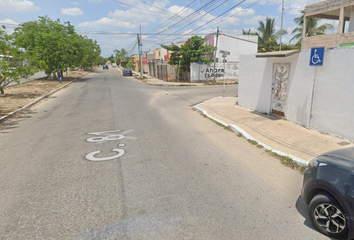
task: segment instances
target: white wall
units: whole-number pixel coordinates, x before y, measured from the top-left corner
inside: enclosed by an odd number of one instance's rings
[[[246,54],[244,55],[240,55],[239,85],[238,92],[239,99],[238,100],[240,106],[251,109],[254,109],[260,112],[265,112],[269,113],[270,109],[271,97],[271,87],[272,81],[271,77],[272,73],[272,62],[271,62],[264,58],[256,58],[254,54]]]
[[[228,36],[219,35],[218,44],[218,49],[216,57],[219,58],[219,62],[223,60],[222,54],[220,54],[219,50],[222,50],[230,52],[230,55],[227,56],[227,61],[230,62],[238,62],[240,59],[240,54],[257,53],[258,43],[258,36],[250,35],[234,35],[235,38],[227,37]]]
[[[287,96],[285,116],[289,121],[330,134],[340,136],[354,141],[354,69],[353,65],[354,59],[354,47],[348,48],[326,49],[323,61],[325,65],[315,67],[309,66],[310,56],[310,50],[303,50],[298,54],[284,58],[256,58],[254,54],[241,55],[240,60],[239,87],[239,105],[247,108],[269,113],[271,108],[272,71],[274,63],[290,63],[290,76],[288,82],[288,92]]]
[[[205,81],[203,80],[209,81],[214,79],[213,77],[213,73],[214,67],[213,63],[209,66],[208,66],[204,64],[201,65],[197,63],[191,63],[190,68],[191,72],[190,73],[190,77],[191,81]],[[225,71],[224,68],[224,63],[216,63],[215,66],[215,71],[217,72],[216,76],[216,80],[223,80],[224,78],[224,73],[225,75],[225,80],[230,80],[230,79],[234,80],[238,79],[239,72],[239,68],[238,63],[225,63]]]
[[[316,80],[315,85],[314,103],[312,112],[313,118],[310,125],[321,131],[338,134],[339,135],[354,140],[354,61],[354,48],[346,49],[335,49],[326,51],[324,60],[325,64],[324,68],[319,68],[315,76]]]

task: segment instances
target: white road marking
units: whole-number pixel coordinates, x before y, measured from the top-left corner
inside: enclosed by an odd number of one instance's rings
[[[122,149],[114,149],[111,151],[119,153],[118,154],[113,156],[100,158],[95,157],[95,155],[101,153],[101,151],[95,151],[90,153],[85,156],[87,160],[94,161],[103,161],[112,160],[120,157],[124,155],[125,153],[126,152]]]

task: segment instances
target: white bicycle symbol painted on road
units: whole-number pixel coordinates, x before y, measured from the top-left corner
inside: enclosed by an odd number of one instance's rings
[[[321,60],[318,54],[317,53],[317,49],[315,49],[314,52],[314,54],[311,59],[312,63],[315,64],[321,63]]]
[[[125,134],[127,134],[135,130],[132,129],[121,132],[122,130],[107,131],[103,132],[98,132],[88,133],[86,134],[92,135],[96,135],[96,137],[92,137],[87,139],[86,141],[92,143],[103,143],[109,141],[115,141],[125,139],[136,139],[136,137],[125,136]],[[114,148],[113,150],[112,148],[112,152],[117,152],[117,154],[112,156],[106,157],[96,157],[96,155],[101,153],[101,151],[96,151],[86,154],[85,158],[88,160],[93,161],[104,161],[116,159],[124,155],[126,150],[118,148]],[[120,144],[117,146],[122,147],[126,146],[124,145],[126,144]],[[120,132],[120,134],[110,134],[113,133],[118,133],[116,132]]]

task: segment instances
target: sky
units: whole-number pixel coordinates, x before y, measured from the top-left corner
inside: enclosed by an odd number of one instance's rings
[[[137,36],[141,28],[143,51],[153,50],[162,44],[167,45],[181,41],[185,41],[191,36],[196,35],[203,36],[216,32],[217,26],[223,33],[234,34],[242,34],[243,29],[255,32],[259,25],[259,21],[265,21],[266,17],[275,18],[276,27],[277,31],[281,28],[282,0],[128,0],[17,0],[0,0],[0,25],[5,25],[8,32],[12,33],[17,25],[25,22],[38,20],[40,16],[47,16],[53,20],[60,19],[61,24],[68,21],[75,26],[75,31],[98,41],[102,51],[101,56],[108,57],[114,53],[114,49],[125,49],[131,54],[138,53]],[[298,26],[294,20],[306,6],[321,1],[319,0],[284,0],[284,6],[283,29],[287,30],[288,34],[282,37],[282,44],[289,44],[289,40],[294,36],[290,33]]]

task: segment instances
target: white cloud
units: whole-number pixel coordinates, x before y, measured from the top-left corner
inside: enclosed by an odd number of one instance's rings
[[[245,17],[253,16],[255,13],[254,9],[245,9],[241,7],[236,7],[238,8],[235,8],[231,11],[229,15],[234,15]]]
[[[61,12],[63,15],[78,16],[83,14],[83,11],[79,8],[77,7],[73,7],[75,8],[61,8]]]
[[[78,27],[94,29],[99,29],[103,28],[108,29],[112,28],[121,27],[129,29],[136,29],[137,27],[137,25],[135,25],[130,22],[125,21],[121,21],[117,19],[105,17],[104,17],[97,21],[85,22],[80,23],[77,25]]]
[[[226,18],[222,21],[220,22],[218,26],[220,26],[221,29],[225,29],[225,28],[229,29],[230,28],[232,29],[241,24],[241,22],[240,18],[234,17],[230,17]]]
[[[77,2],[71,2],[71,5],[79,6],[80,4]]]
[[[247,18],[243,20],[244,24],[250,25],[254,25],[258,26],[259,25],[259,21],[263,21],[267,18],[265,16],[257,15],[258,16],[254,16],[250,18]]]
[[[9,18],[5,19],[0,19],[0,25],[4,24],[5,25],[14,25],[18,26],[19,24],[11,19],[7,19]]]
[[[5,19],[0,19],[0,26],[3,25],[5,25],[6,29],[5,30],[8,34],[12,34],[13,33],[15,28],[19,26],[19,24],[11,19],[7,19],[9,18]]]
[[[191,14],[194,13],[194,10],[189,8],[186,8],[182,6],[180,6],[174,5],[170,7],[169,6],[168,11],[175,14],[179,14],[177,15],[183,18],[186,17]]]
[[[304,10],[305,6],[304,5],[296,4],[291,4],[290,6],[286,7],[285,11],[289,14],[292,15],[300,15],[302,10]]]
[[[262,1],[256,0],[251,0],[247,1],[248,4],[257,2],[257,4],[262,5],[266,5],[267,4],[267,0],[260,0]],[[240,3],[238,2],[240,1],[236,0],[233,2]]]
[[[113,12],[109,12],[109,14],[108,16],[114,19],[118,19],[116,20],[122,19],[122,16],[124,16],[124,21],[134,23],[138,23],[135,25],[139,25],[140,23],[145,24],[143,23],[148,23],[156,21],[157,14],[152,14],[150,13],[149,15],[145,14],[140,13],[142,12],[131,10],[124,11],[122,10],[116,10]]]
[[[24,12],[35,11],[39,10],[39,7],[35,5],[32,1],[24,0],[0,0],[0,7],[1,11],[6,12]]]

